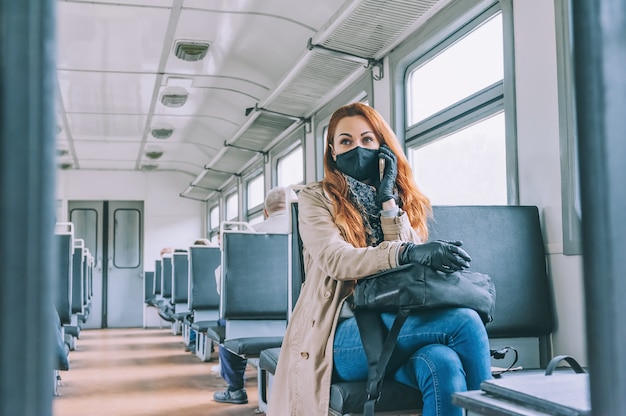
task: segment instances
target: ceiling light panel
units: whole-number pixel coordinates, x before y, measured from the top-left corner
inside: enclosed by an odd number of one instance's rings
[[[76,140],[139,140],[143,134],[147,118],[145,115],[104,114],[80,114],[70,113],[67,116],[72,136]]]
[[[98,71],[139,72],[156,72],[158,67],[170,16],[171,1],[169,7],[149,7],[157,4],[144,4],[140,6],[119,7],[121,2],[116,1],[106,5],[101,2],[89,2],[59,1],[55,2],[57,19],[57,63],[59,68],[67,68]],[[135,35],[128,36],[129,32]]]
[[[82,167],[82,160],[124,160],[133,158],[138,154],[141,145],[139,141],[122,143],[118,142],[112,143],[84,141],[77,141],[75,144],[75,150]]]
[[[166,87],[162,92],[160,96],[160,101],[164,106],[172,108],[178,108],[183,106],[187,101],[189,94],[187,90],[181,87]]]
[[[62,101],[65,112],[125,114],[148,114],[156,80],[156,74],[96,72],[69,71],[61,69],[57,71]]]
[[[184,61],[193,62],[201,60],[205,57],[207,53],[210,46],[208,42],[201,42],[185,40],[180,40],[175,42],[174,49],[174,53],[176,57]]]

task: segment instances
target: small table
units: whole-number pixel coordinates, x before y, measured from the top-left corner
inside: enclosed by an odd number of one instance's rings
[[[559,370],[550,375],[545,375],[543,371],[522,371],[518,373],[509,373],[498,379],[489,380],[481,384],[481,390],[453,394],[453,404],[465,409],[466,416],[551,416],[558,415],[587,416],[591,415],[588,373],[578,374],[565,370]]]

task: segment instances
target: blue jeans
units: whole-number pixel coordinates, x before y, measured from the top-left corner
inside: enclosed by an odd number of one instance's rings
[[[228,390],[235,391],[244,388],[245,378],[245,372],[247,364],[247,359],[240,356],[230,351],[219,345],[218,351],[220,364],[220,375],[228,384]],[[218,320],[218,325],[225,326],[225,320]]]
[[[462,415],[462,409],[451,404],[451,397],[454,392],[479,389],[480,383],[491,378],[489,344],[485,327],[477,313],[473,310],[462,308],[453,308],[421,312],[409,316],[401,329],[394,354],[401,354],[407,358],[393,376],[394,380],[418,389],[422,392],[424,405],[423,416],[451,416]],[[367,379],[368,366],[355,319],[350,318],[341,322],[337,327],[334,340],[334,372],[342,381],[361,381]],[[395,314],[383,313],[381,316],[386,327],[391,328]]]
[[[245,372],[247,364],[247,359],[231,352],[220,345],[218,350],[221,370],[220,371],[222,376],[228,384],[228,390],[235,391],[244,388],[245,378]]]

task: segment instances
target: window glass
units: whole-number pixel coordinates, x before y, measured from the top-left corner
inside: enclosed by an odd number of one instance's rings
[[[248,218],[248,223],[252,225],[260,223],[264,221],[264,215],[262,211],[258,213],[253,215]]]
[[[98,237],[97,233],[98,227],[98,215],[96,210],[92,209],[73,209],[70,214],[70,220],[74,225],[75,233],[75,237],[83,239],[85,244],[85,247],[89,249],[91,253],[97,253],[98,247]]]
[[[283,157],[279,158],[277,162],[277,186],[286,186],[303,183],[304,179],[304,174],[303,151],[302,146],[299,146]]]
[[[215,229],[219,227],[220,220],[219,213],[219,205],[214,205],[216,206],[211,207],[209,213],[209,229]]]
[[[438,140],[418,148],[410,149],[409,156],[417,185],[425,195],[429,197],[433,205],[470,205],[474,204],[495,205],[507,205],[506,163],[504,125],[504,113],[501,112],[493,116]]]
[[[258,206],[264,202],[264,175],[259,175],[247,182],[247,209],[249,210],[253,208]]]
[[[417,123],[467,97],[503,79],[503,44],[502,21],[501,13],[497,13],[489,20],[429,60],[412,71],[408,77],[408,84],[407,117],[409,126]]]
[[[238,218],[238,194],[235,192],[227,197],[226,202],[226,219],[230,221],[236,221]]]
[[[134,209],[117,209],[114,213],[114,237],[113,262],[116,268],[134,268],[140,265],[141,236],[140,213]]]

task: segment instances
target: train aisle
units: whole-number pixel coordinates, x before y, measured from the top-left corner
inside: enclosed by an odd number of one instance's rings
[[[59,388],[59,396],[53,400],[53,416],[174,416],[237,416],[257,414],[257,390],[256,369],[249,365],[246,375],[246,385],[249,401],[248,405],[234,405],[215,403],[212,398],[214,392],[225,388],[225,381],[216,374],[211,372],[211,367],[217,363],[217,353],[213,354],[213,360],[205,364],[191,354],[186,352],[180,336],[174,336],[169,329],[134,329],[82,330],[76,351],[70,352],[70,371],[61,372],[62,384]]]

